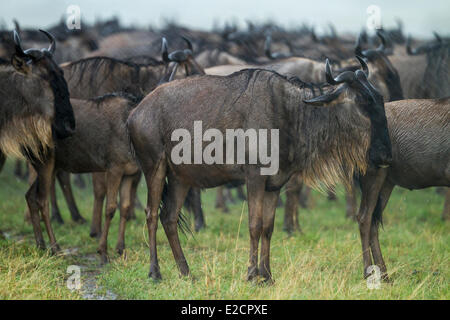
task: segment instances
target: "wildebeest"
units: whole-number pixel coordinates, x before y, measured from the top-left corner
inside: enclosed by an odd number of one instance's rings
[[[270,259],[270,241],[274,224],[275,209],[280,189],[294,173],[300,172],[307,183],[317,185],[321,182],[328,186],[340,181],[349,183],[355,172],[364,172],[369,163],[375,166],[388,166],[391,159],[391,149],[384,110],[383,98],[367,80],[368,69],[362,58],[358,58],[366,71],[344,72],[336,78],[332,78],[330,64],[326,63],[326,77],[330,84],[338,86],[331,92],[315,99],[302,82],[289,80],[276,72],[259,69],[244,70],[225,77],[211,76],[197,76],[162,85],[148,95],[130,115],[128,122],[129,133],[136,156],[145,177],[148,189],[147,222],[150,246],[150,276],[156,279],[161,278],[157,256],[156,237],[158,210],[162,199],[163,203],[160,217],[178,267],[182,275],[189,275],[189,269],[178,239],[177,226],[179,211],[190,187],[210,188],[230,182],[246,183],[249,207],[250,253],[250,265],[248,269],[248,281],[258,276],[271,280]],[[261,175],[259,171],[263,166],[259,160],[255,165],[242,164],[212,165],[174,164],[170,156],[172,148],[177,144],[170,138],[174,130],[184,128],[192,135],[194,121],[201,120],[204,128],[214,128],[224,134],[227,129],[279,129],[279,144],[271,140],[271,148],[277,146],[279,151],[279,169],[275,175]],[[260,264],[258,269],[258,246],[261,238]],[[218,148],[225,150],[225,143]],[[249,155],[246,149],[246,160]],[[166,176],[168,181],[165,189]]]
[[[72,98],[89,99],[114,92],[125,92],[140,97],[154,89],[159,83],[171,80],[179,65],[185,67],[186,71],[185,76],[203,72],[192,56],[192,45],[189,40],[185,39],[190,49],[168,52],[166,40],[163,38],[162,62],[155,61],[154,63],[145,65],[131,63],[107,57],[95,57],[61,65],[68,83],[70,93]],[[106,195],[105,181],[99,181],[104,174],[96,174],[93,178],[94,193],[95,197],[93,221],[90,234],[95,237],[100,235],[101,225],[101,205]],[[58,169],[56,174],[71,214],[72,220],[78,222],[85,222],[84,218],[80,214],[75,202],[71,188],[70,177],[68,173]],[[55,186],[52,184],[52,220],[63,223],[61,215],[56,201]],[[134,175],[135,181],[130,185],[134,187],[129,192],[136,194],[137,183],[140,179],[140,175]],[[198,221],[202,208],[195,206],[192,208]],[[134,213],[134,200],[130,211],[132,216]],[[128,192],[121,188],[121,194]],[[194,194],[199,197],[199,192]],[[197,199],[191,203],[197,203]],[[174,66],[169,66],[170,62]]]
[[[443,98],[450,95],[450,65],[449,60],[450,44],[442,41],[425,44],[415,49],[411,48],[410,39],[404,48],[406,52],[399,54],[394,54],[389,58],[399,74],[403,89],[405,98],[410,99],[417,98],[415,99]]]
[[[144,96],[155,88],[167,70],[167,65],[163,62],[156,62],[149,64],[137,64],[108,57],[91,57],[76,61],[62,64],[61,67],[63,71],[70,90],[71,97],[82,99],[92,98],[114,92],[125,92],[133,95],[137,97]]]
[[[409,189],[420,189],[433,186],[443,186],[450,187],[450,98],[442,99],[417,99],[396,101],[385,104],[386,114],[390,138],[392,145],[392,163],[390,167],[382,169],[376,168],[370,168],[366,174],[361,176],[360,180],[362,193],[361,203],[357,217],[361,235],[364,265],[364,276],[368,275],[368,268],[372,263],[372,256],[374,264],[379,267],[384,279],[388,279],[386,266],[382,256],[378,236],[378,227],[382,217],[382,213],[386,206],[393,189],[396,185]]]
[[[55,51],[55,39],[49,33],[42,31],[50,39],[51,43],[48,49],[29,49],[23,51],[18,33],[14,31],[15,52],[11,59],[11,64],[2,64],[0,73],[0,91],[1,95],[0,120],[0,148],[5,154],[21,157],[25,156],[31,163],[39,175],[27,192],[26,197],[31,216],[36,242],[39,248],[45,248],[45,244],[40,226],[39,211],[42,215],[53,251],[57,251],[58,249],[50,221],[47,194],[50,190],[54,160],[54,137],[61,139],[69,137],[75,131],[75,120],[66,81],[64,79],[62,71],[52,58],[52,55]]]
[[[370,81],[382,94],[385,101],[394,101],[403,99],[403,92],[398,73],[390,62],[386,54],[385,43],[385,39],[382,33],[378,31],[377,35],[381,40],[381,44],[378,48],[362,50],[359,38],[355,49],[355,53],[363,57],[367,60],[371,71]],[[295,230],[301,230],[298,220],[299,194],[303,188],[304,192],[308,192],[308,187],[303,185],[301,177],[293,176],[286,186],[286,198],[285,215],[284,230],[290,233]],[[354,216],[356,205],[356,198],[355,189],[354,187],[346,193],[347,203],[347,216]],[[347,61],[343,64],[350,65]]]

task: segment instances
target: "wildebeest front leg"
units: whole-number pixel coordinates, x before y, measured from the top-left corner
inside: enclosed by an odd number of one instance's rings
[[[75,185],[81,189],[85,189],[86,187],[86,183],[85,183],[82,175],[80,174],[75,174],[74,177],[74,181]]]
[[[70,173],[60,170],[56,175],[58,180],[70,212],[72,220],[81,224],[85,223],[86,221],[81,215],[76,204],[71,185],[70,177]]]
[[[93,214],[92,219],[90,233],[90,237],[100,238],[102,227],[102,221],[103,205],[106,194],[106,174],[102,172],[92,173],[92,180],[94,196]]]
[[[356,211],[357,201],[356,188],[355,184],[353,184],[352,189],[346,191],[346,216],[347,218],[356,219]]]
[[[38,181],[37,176],[32,183],[26,194],[26,199],[28,207],[26,213],[26,219],[27,215],[32,223],[36,244],[39,249],[45,249],[46,247],[41,228],[40,223],[39,208],[37,200],[38,190],[37,191],[38,185]]]
[[[201,189],[197,188],[190,188],[190,189],[187,196],[188,200],[190,197],[189,205],[191,206],[190,210],[192,210],[194,215],[195,229],[196,233],[197,232],[202,229],[205,228],[205,223],[204,214],[202,209],[201,198]]]
[[[105,222],[105,224],[100,239],[98,251],[100,255],[102,264],[108,262],[107,247],[107,242],[108,234],[111,222],[117,207],[117,197],[119,189],[123,174],[123,170],[120,168],[114,168],[106,173],[106,183],[107,187],[106,196]]]
[[[379,227],[378,223],[371,223],[370,240],[370,245],[374,262],[380,269],[381,276],[384,281],[389,281],[387,270],[382,254],[378,234]],[[378,208],[376,205],[375,210],[379,210],[380,218],[386,206],[392,192],[394,186],[386,180],[383,185],[380,191],[379,195],[379,199]]]
[[[364,277],[370,276],[367,272],[369,266],[372,265],[372,261],[370,249],[370,236],[373,213],[378,199],[381,188],[385,180],[386,174],[386,170],[382,169],[375,170],[369,169],[365,176],[361,177],[361,183],[362,195],[360,207],[357,217],[357,219],[359,226],[361,241],[363,254],[364,272]]]
[[[279,191],[274,192],[266,192],[264,196],[263,220],[263,224],[261,240],[261,249],[260,258],[259,275],[263,277],[267,281],[272,281],[272,278],[270,266],[270,242],[274,227],[275,213],[279,195]]]
[[[230,187],[225,187],[224,190],[225,196],[224,194],[225,202],[229,201],[227,202],[231,203],[235,203],[236,201],[233,196],[232,192],[232,188]]]
[[[57,253],[60,249],[58,245],[50,222],[49,205],[49,198],[52,181],[54,178],[54,162],[55,160],[53,151],[48,151],[49,153],[44,163],[36,163],[35,167],[38,177],[35,181],[30,189],[32,193],[27,193],[27,204],[28,202],[34,229],[36,228],[36,222],[39,222],[39,215],[38,211],[40,211],[45,224],[51,247],[52,253]],[[40,246],[40,241],[44,241],[38,237],[37,237],[38,246]],[[42,238],[42,236],[39,227],[38,232]]]
[[[297,230],[301,233],[301,229],[299,225],[298,218],[298,210],[299,202],[298,197],[303,185],[301,177],[297,175],[292,176],[286,185],[286,199],[284,220],[283,229],[285,231],[289,234]]]
[[[450,220],[450,188],[446,188],[447,190],[446,189],[445,201],[443,210],[442,215],[442,220]]]
[[[169,174],[168,179],[167,199],[164,203],[160,216],[161,221],[173,253],[174,258],[181,274],[185,276],[189,275],[189,268],[179,241],[177,226],[179,219],[179,213],[185,200],[190,187],[184,184],[171,174]]]
[[[258,247],[263,225],[263,210],[265,191],[265,178],[261,176],[257,176],[248,178],[247,183],[248,204],[249,210],[249,220],[250,242],[250,247],[249,264],[247,278],[248,282],[258,276]]]

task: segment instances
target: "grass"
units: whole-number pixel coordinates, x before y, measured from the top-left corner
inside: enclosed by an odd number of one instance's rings
[[[66,223],[62,225],[53,224],[60,247],[72,250],[65,255],[55,256],[35,248],[32,227],[24,221],[26,183],[20,181],[12,175],[13,162],[9,160],[0,176],[0,229],[9,235],[8,240],[0,240],[0,299],[83,299],[83,291],[70,291],[65,284],[70,275],[66,271],[69,265],[81,265],[82,282],[95,280],[99,297],[111,291],[120,299],[449,299],[450,225],[440,220],[444,198],[432,188],[418,191],[395,189],[384,215],[384,229],[380,233],[381,245],[393,284],[383,284],[380,290],[369,290],[362,276],[362,262],[358,227],[355,223],[345,218],[345,205],[342,190],[338,193],[338,202],[329,202],[324,195],[313,191],[310,200],[310,209],[300,211],[300,221],[304,233],[288,237],[282,230],[283,209],[278,209],[271,249],[271,261],[275,284],[270,286],[245,281],[247,269],[249,245],[247,205],[240,203],[231,206],[230,214],[224,214],[214,208],[215,190],[208,190],[202,193],[207,228],[194,236],[181,236],[182,245],[192,273],[190,278],[180,277],[162,227],[158,229],[158,252],[163,281],[155,282],[147,277],[149,265],[148,240],[143,211],[137,211],[137,220],[128,223],[126,238],[126,259],[117,256],[114,251],[118,230],[118,212],[114,218],[109,239],[110,264],[100,268],[96,254],[97,240],[89,238],[89,225],[78,225],[70,221],[69,214],[59,188],[58,193],[59,203]],[[80,210],[90,223],[93,200],[91,184],[84,190],[74,188]],[[143,182],[138,192],[142,202],[145,198],[146,188]]]

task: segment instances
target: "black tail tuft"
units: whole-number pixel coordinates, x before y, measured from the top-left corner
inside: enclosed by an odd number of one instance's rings
[[[178,216],[179,218],[177,222],[179,228],[184,235],[188,234],[188,233],[193,236],[193,233],[190,227],[189,220],[187,216],[181,211],[180,212]],[[160,217],[164,217],[166,213],[166,206],[168,199],[168,185],[167,181],[166,181],[163,188],[162,196],[162,200],[160,206]]]

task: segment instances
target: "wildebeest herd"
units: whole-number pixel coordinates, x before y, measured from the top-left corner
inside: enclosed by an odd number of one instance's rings
[[[178,238],[178,226],[185,227],[181,210],[183,205],[195,215],[195,230],[199,231],[205,224],[201,203],[201,189],[217,187],[217,207],[225,210],[233,188],[237,188],[240,199],[246,199],[242,186],[246,185],[249,213],[250,248],[248,280],[260,277],[271,282],[270,247],[276,207],[280,205],[280,189],[286,188],[284,228],[288,233],[300,228],[297,217],[299,204],[306,202],[309,186],[328,191],[332,198],[335,184],[342,183],[347,187],[347,216],[357,219],[361,238],[365,277],[369,275],[369,266],[378,265],[384,280],[388,277],[378,238],[379,223],[395,185],[410,189],[444,186],[446,195],[442,219],[450,219],[450,41],[436,34],[432,40],[423,41],[404,36],[402,28],[380,29],[373,36],[364,31],[357,36],[330,34],[319,36],[309,26],[288,30],[272,24],[249,24],[246,31],[231,25],[208,32],[191,30],[170,24],[161,30],[124,28],[115,19],[70,32],[62,23],[46,30],[22,30],[17,22],[15,30],[0,31],[0,170],[7,156],[25,159],[30,167],[29,177],[30,187],[25,196],[37,246],[46,249],[41,227],[43,219],[53,254],[60,250],[52,229],[52,220],[63,223],[55,198],[55,177],[59,181],[74,221],[86,222],[78,211],[71,187],[70,173],[93,173],[94,205],[90,236],[99,238],[99,252],[102,263],[108,262],[107,243],[108,233],[115,211],[119,205],[120,225],[116,250],[121,255],[125,247],[126,221],[134,217],[137,187],[143,174],[148,191],[147,205],[145,209],[150,251],[150,277],[161,279],[157,253],[156,236],[159,217],[164,229],[180,273],[187,276],[190,271]],[[213,128],[223,133],[228,129],[279,129],[279,169],[275,175],[260,175],[261,164],[174,164],[169,154],[176,144],[171,135],[177,128],[186,128],[192,135],[194,121],[202,121],[204,128]],[[361,206],[356,214],[356,191],[361,188]],[[102,214],[105,196],[105,221],[102,227]]]

